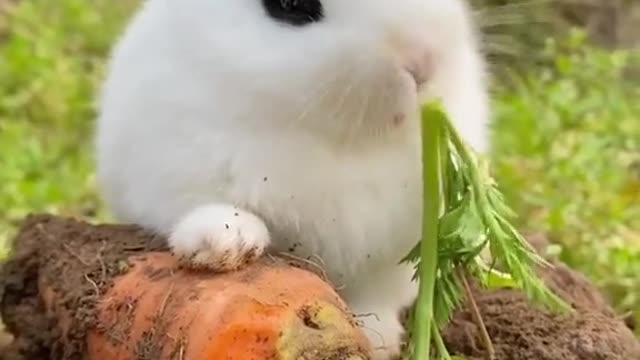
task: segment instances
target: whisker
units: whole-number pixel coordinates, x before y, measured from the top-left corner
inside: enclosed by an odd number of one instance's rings
[[[363,86],[367,78],[356,74],[353,76],[358,80],[353,83],[352,88],[357,89],[355,94],[362,95],[357,97],[360,100],[357,106],[355,106],[353,114],[349,113],[345,115],[349,118],[343,119],[347,124],[345,135],[342,141],[343,145],[353,140],[359,133],[365,119],[370,95],[374,88],[368,85],[365,90]],[[355,68],[360,69],[360,66],[356,65]],[[362,64],[368,64],[365,60]]]
[[[337,118],[339,113],[341,113],[344,106],[346,100],[351,93],[354,86],[354,82],[352,77],[350,77],[350,80],[347,86],[344,87],[342,91],[336,106],[333,110],[332,112],[333,118]]]
[[[311,113],[315,106],[321,106],[324,101],[330,94],[334,84],[338,82],[341,77],[348,72],[349,68],[348,66],[344,66],[340,70],[333,73],[333,76],[328,77],[316,86],[305,95],[303,104],[301,110],[297,116],[291,119],[290,125],[304,121],[307,116]]]
[[[367,115],[370,113],[369,108],[371,101],[372,95],[375,88],[374,84],[370,84],[365,88],[367,88],[364,99],[364,103],[360,109],[359,114],[357,118],[358,120],[354,122],[354,126],[351,127],[351,139],[358,135],[358,132],[362,129],[365,124],[367,120]]]

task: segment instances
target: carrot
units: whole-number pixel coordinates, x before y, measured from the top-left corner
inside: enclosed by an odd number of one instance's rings
[[[96,227],[66,219],[43,217],[30,219],[16,242],[16,254],[5,270],[6,279],[21,279],[3,283],[4,292],[2,312],[9,330],[23,339],[21,351],[71,358],[106,359],[122,360],[129,359],[208,359],[223,360],[280,359],[285,360],[340,359],[370,359],[369,343],[343,301],[329,284],[312,271],[275,257],[265,257],[241,270],[223,274],[200,272],[181,268],[174,257],[164,249],[153,249],[135,227]],[[34,281],[43,310],[34,307],[33,314],[54,320],[49,336],[35,336],[41,344],[35,345],[24,340],[24,335],[33,333],[24,319],[24,305],[31,303],[24,291]],[[22,308],[20,317],[13,310]]]

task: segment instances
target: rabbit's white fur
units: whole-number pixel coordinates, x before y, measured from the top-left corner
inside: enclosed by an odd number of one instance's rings
[[[98,175],[105,199],[119,220],[134,222],[169,236],[173,252],[197,265],[219,270],[232,270],[260,255],[266,246],[323,261],[332,282],[343,287],[342,294],[356,314],[371,314],[360,318],[376,351],[375,359],[385,359],[398,352],[402,333],[398,312],[414,300],[418,284],[411,281],[413,268],[397,263],[421,237],[421,168],[418,105],[425,100],[440,96],[462,135],[477,150],[484,151],[488,146],[486,124],[489,113],[483,63],[477,48],[476,37],[466,4],[458,0],[323,0],[325,19],[303,27],[287,26],[267,17],[260,0],[149,0],[145,4],[115,49],[101,99],[97,136]],[[407,70],[415,68],[427,81],[420,92]]]

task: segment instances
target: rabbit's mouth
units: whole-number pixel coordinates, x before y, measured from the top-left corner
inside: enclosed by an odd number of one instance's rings
[[[427,79],[425,74],[418,69],[412,68],[407,68],[407,72],[409,73],[416,84],[417,88],[421,86],[425,83]]]
[[[416,67],[404,67],[403,71],[408,77],[412,83],[415,88],[416,92],[419,93],[425,88],[427,83],[429,79],[429,74],[425,71],[420,70]]]

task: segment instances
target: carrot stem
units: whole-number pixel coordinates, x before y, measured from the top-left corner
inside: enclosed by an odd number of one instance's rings
[[[420,273],[419,292],[415,310],[414,335],[414,345],[413,360],[420,360],[429,359],[431,340],[431,331],[434,321],[434,291],[435,287],[438,255],[438,230],[439,214],[441,203],[440,191],[441,187],[441,168],[440,153],[441,149],[440,142],[442,122],[440,116],[431,116],[431,110],[427,107],[422,113],[422,125],[423,189],[423,220],[422,239],[420,247]]]

